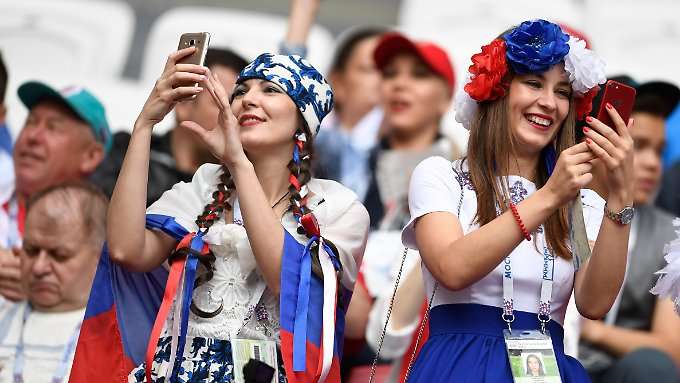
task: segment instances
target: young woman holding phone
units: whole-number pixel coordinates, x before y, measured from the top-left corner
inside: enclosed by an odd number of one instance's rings
[[[252,361],[269,347],[275,361],[263,369],[278,368],[278,381],[302,382],[340,379],[338,362],[346,309],[363,252],[368,226],[368,214],[352,192],[336,182],[314,179],[310,173],[314,137],[323,118],[332,108],[332,90],[320,73],[301,57],[261,54],[240,73],[230,101],[217,76],[202,66],[177,63],[195,48],[187,48],[171,54],[134,127],[128,151],[110,205],[107,229],[111,259],[132,271],[149,271],[161,265],[171,268],[164,297],[147,350],[145,362],[129,374],[129,382],[156,381],[184,382],[199,379],[231,383],[243,370],[243,363],[261,368],[263,364]],[[150,137],[154,126],[181,100],[198,92],[209,92],[220,113],[214,128],[188,121],[181,123],[202,138],[220,163],[200,166],[190,183],[179,183],[146,210],[145,203]],[[239,362],[235,344],[241,340],[257,346],[256,355]],[[199,87],[181,85],[196,81]]]
[[[579,362],[564,354],[562,323],[570,295],[574,292],[579,312],[589,318],[600,318],[608,311],[619,291],[625,270],[632,198],[632,140],[627,130],[633,121],[623,121],[611,105],[607,109],[615,124],[610,127],[591,117],[586,118],[585,142],[575,144],[575,120],[588,114],[595,89],[605,81],[602,61],[580,41],[564,33],[557,24],[535,19],[506,31],[471,58],[470,77],[456,101],[457,119],[470,130],[467,156],[454,162],[435,157],[423,161],[412,174],[409,196],[411,220],[401,234],[405,245],[419,250],[424,264],[423,275],[428,297],[432,297],[428,339],[414,365],[409,382],[513,382],[513,374],[506,347],[504,330],[534,330],[553,349],[562,382],[585,382],[590,380]],[[588,237],[594,244],[591,258],[577,268],[572,261],[569,214],[570,202],[581,198]],[[608,192],[607,203],[593,192],[584,189],[592,179],[592,161],[602,161],[608,172],[605,182]]]

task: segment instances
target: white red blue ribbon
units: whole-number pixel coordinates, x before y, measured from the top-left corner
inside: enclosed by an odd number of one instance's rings
[[[324,279],[324,299],[323,306],[322,347],[323,351],[321,369],[321,376],[325,379],[330,369],[334,347],[336,298],[337,294],[337,280],[335,272],[340,269],[340,262],[333,251],[321,237],[313,236],[308,242],[302,255],[300,278],[298,289],[293,338],[293,372],[302,372],[306,370],[306,357],[307,327],[312,271],[311,265],[312,261],[311,247],[318,244],[320,262]]]

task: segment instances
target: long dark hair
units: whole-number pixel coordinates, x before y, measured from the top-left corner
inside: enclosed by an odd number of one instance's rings
[[[509,193],[506,185],[496,183],[496,177],[509,174],[510,157],[516,152],[517,144],[511,133],[508,121],[508,94],[497,100],[479,103],[478,113],[471,125],[466,159],[468,163],[471,180],[477,192],[477,212],[474,221],[481,226],[496,218],[496,203],[504,211],[509,208]],[[546,237],[549,249],[562,258],[571,259],[571,253],[566,243],[568,232],[568,206],[563,206],[550,215],[545,222]],[[562,151],[575,144],[575,125],[576,117],[574,100],[572,94],[568,113],[553,142],[554,152],[558,155]],[[549,177],[545,162],[547,150],[543,150],[536,169],[536,189],[544,186]],[[508,85],[515,75],[509,67],[509,72],[504,80]]]
[[[221,218],[224,212],[233,208],[228,201],[235,188],[234,180],[226,167],[222,165],[222,172],[217,189],[212,195],[212,201],[205,206],[202,213],[196,218],[195,223],[201,231],[207,233],[212,225]],[[288,164],[288,168],[292,177],[297,181],[298,185],[303,186],[307,184],[312,177],[311,164],[313,154],[313,136],[300,113],[301,126],[292,138],[299,151],[298,162],[293,157]],[[311,211],[307,206],[308,199],[302,197],[296,186],[291,182],[289,186],[289,208],[296,217],[301,217]],[[207,256],[200,257],[199,260],[205,269],[204,273],[196,278],[195,287],[202,285],[211,279],[213,275],[215,256],[211,251]],[[192,300],[191,310],[195,315],[206,318],[210,318],[219,314],[223,308],[222,306],[211,312],[204,311],[197,307]],[[321,270],[318,261],[318,252],[313,263],[313,270],[316,275],[320,275]],[[306,140],[297,140],[300,133],[304,134]],[[298,233],[308,235],[299,226]]]
[[[529,367],[529,359],[533,358],[534,359],[538,361],[539,367],[539,376],[545,376],[545,373],[543,364],[540,358],[535,354],[529,354],[526,359],[526,375],[530,375],[531,373]]]

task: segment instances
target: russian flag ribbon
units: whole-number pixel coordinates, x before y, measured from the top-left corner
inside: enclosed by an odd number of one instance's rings
[[[318,245],[320,263],[321,263],[324,280],[324,289],[322,338],[322,346],[323,352],[320,356],[319,366],[320,368],[319,375],[324,378],[328,374],[332,360],[334,345],[335,316],[337,289],[337,278],[335,274],[340,268],[340,263],[335,254],[328,244],[324,242],[322,237],[312,236],[303,250],[300,268],[300,278],[298,288],[293,334],[293,372],[302,372],[306,371],[306,361],[307,327],[312,271],[312,257],[311,250],[314,245]]]
[[[181,313],[179,333],[173,332],[173,345],[177,345],[177,350],[173,350],[173,355],[183,355],[190,307],[193,291],[194,282],[199,256],[208,254],[209,250],[202,238],[203,232],[185,234],[176,248],[175,254],[171,262],[171,267],[162,302],[154,323],[147,347],[146,358],[146,381],[151,383],[151,371],[156,347],[173,301],[177,298],[177,303],[181,305]],[[184,283],[183,288],[179,289],[182,275],[184,275]],[[172,371],[173,377],[178,371]],[[170,363],[171,370],[174,363]],[[182,294],[180,299],[178,292]]]

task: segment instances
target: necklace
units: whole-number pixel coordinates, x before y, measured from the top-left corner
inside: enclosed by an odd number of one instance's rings
[[[287,191],[276,203],[273,204],[271,208],[273,209],[282,202],[285,198],[290,192],[291,191]]]

